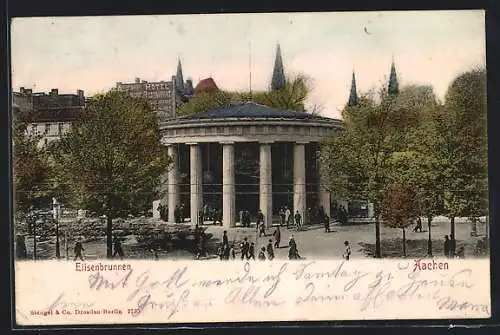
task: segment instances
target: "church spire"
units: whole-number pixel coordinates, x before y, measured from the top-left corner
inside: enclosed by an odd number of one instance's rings
[[[348,103],[347,105],[350,106],[354,106],[358,104],[358,97],[357,93],[356,84],[355,72],[353,70],[352,77],[351,85]]]
[[[390,74],[388,86],[388,93],[390,96],[394,96],[398,94],[399,92],[399,85],[398,81],[397,76],[394,59],[392,61]]]
[[[271,87],[272,90],[278,90],[284,87],[286,82],[283,65],[280,46],[279,44],[277,45],[275,62],[272,76]]]
[[[182,94],[184,93],[184,87],[185,89],[184,83],[182,69],[181,61],[179,57],[178,61],[175,86],[178,92]]]

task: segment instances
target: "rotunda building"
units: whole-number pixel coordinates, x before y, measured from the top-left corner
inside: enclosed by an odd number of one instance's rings
[[[343,121],[302,112],[283,110],[260,105],[253,102],[242,102],[223,108],[210,110],[202,113],[183,116],[164,122],[160,127],[162,134],[162,141],[168,148],[170,155],[174,158],[168,172],[168,222],[174,222],[174,209],[182,203],[190,214],[191,222],[201,224],[202,214],[206,208],[221,209],[223,226],[228,228],[238,225],[240,211],[247,210],[254,215],[261,209],[264,216],[265,225],[269,226],[279,220],[278,211],[287,206],[294,214],[298,211],[307,224],[308,209],[322,207],[327,215],[330,215],[330,194],[321,182],[318,154],[320,141],[327,136],[343,128]]]

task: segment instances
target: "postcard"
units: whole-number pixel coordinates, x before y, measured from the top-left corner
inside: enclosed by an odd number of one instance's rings
[[[15,301],[15,322],[17,326],[307,321],[487,318],[491,317],[487,140],[485,13],[480,10],[456,11],[341,12],[14,18],[11,23],[13,218]]]

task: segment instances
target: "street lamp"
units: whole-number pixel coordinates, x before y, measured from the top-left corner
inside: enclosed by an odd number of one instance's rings
[[[59,223],[60,205],[55,197],[54,199],[53,197],[53,217],[55,221],[56,227],[56,258],[60,260],[60,252],[59,233]]]

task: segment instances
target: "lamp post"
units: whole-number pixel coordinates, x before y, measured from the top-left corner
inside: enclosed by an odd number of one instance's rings
[[[55,197],[54,199],[53,197],[53,217],[55,221],[56,227],[56,258],[60,260],[60,252],[59,233],[59,221],[60,205]]]

